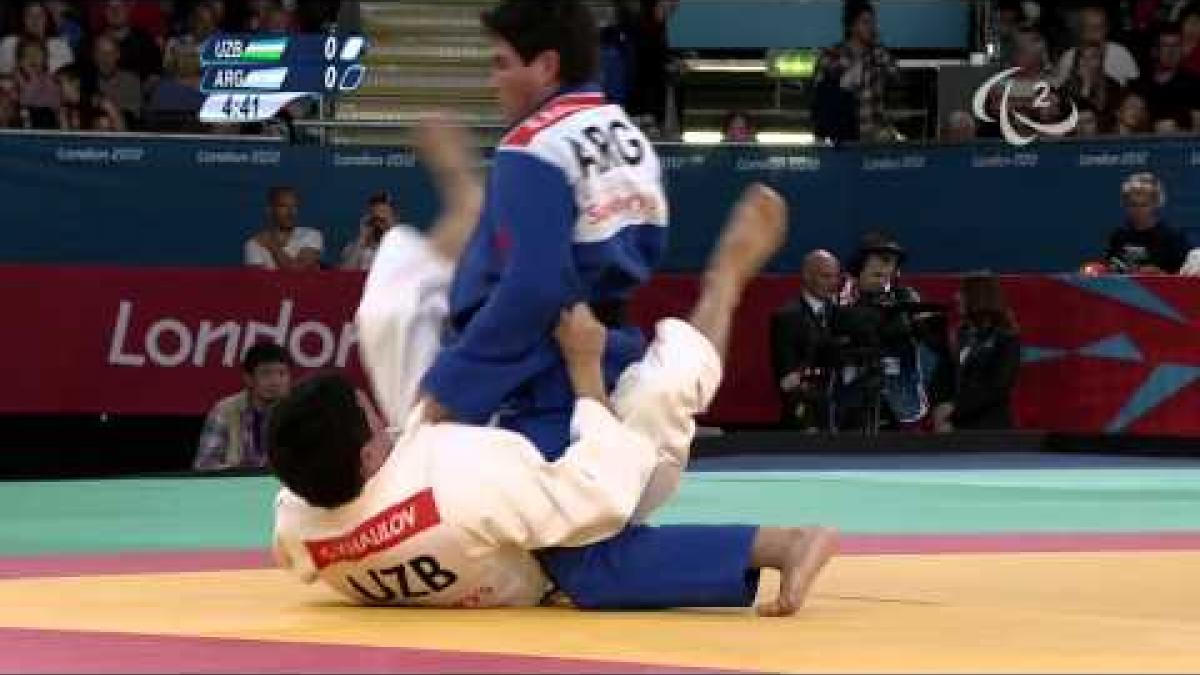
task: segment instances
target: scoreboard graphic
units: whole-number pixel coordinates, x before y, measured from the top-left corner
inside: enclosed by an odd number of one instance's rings
[[[365,80],[366,68],[361,62],[367,50],[367,42],[361,34],[217,34],[205,43],[202,54],[202,92],[207,95],[200,112],[200,120],[209,123],[235,123],[264,121],[272,118],[285,106],[298,99],[331,97],[357,90]]]

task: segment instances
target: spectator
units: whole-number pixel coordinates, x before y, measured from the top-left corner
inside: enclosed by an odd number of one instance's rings
[[[212,5],[206,2],[200,2],[193,7],[190,13],[186,32],[167,41],[164,51],[163,70],[170,74],[199,72],[202,56],[203,44],[216,29],[216,15]]]
[[[1177,109],[1164,111],[1161,115],[1155,118],[1153,124],[1153,132],[1157,135],[1172,135],[1185,133],[1192,130],[1192,115],[1190,111],[1182,108],[1175,108]]]
[[[1136,91],[1128,90],[1122,96],[1114,117],[1111,133],[1120,136],[1147,134],[1151,131],[1151,123],[1145,100]]]
[[[938,405],[934,411],[935,430],[942,432],[957,430],[1002,430],[1012,428],[1011,399],[1021,361],[1021,346],[1012,312],[1006,303],[998,277],[987,273],[969,275],[963,279],[958,299],[963,322],[957,337],[957,354],[952,401]]]
[[[752,143],[756,141],[754,124],[747,113],[739,111],[735,111],[727,114],[722,124],[723,138],[725,142],[734,143]]]
[[[367,204],[367,212],[360,221],[359,233],[357,238],[343,249],[341,268],[346,269],[369,270],[382,239],[386,232],[396,225],[395,214],[390,195],[386,192],[379,192],[370,197]]]
[[[193,7],[187,22],[186,32],[169,40],[164,51],[164,76],[153,89],[147,104],[146,120],[151,127],[157,130],[185,131],[197,127],[196,114],[202,105],[205,97],[201,92],[202,64],[202,48],[205,40],[217,29],[217,14],[211,2],[201,2]]]
[[[30,120],[30,126],[39,129],[58,129],[58,110],[61,103],[61,97],[57,83],[47,70],[45,49],[42,42],[34,39],[23,38],[17,46],[17,62],[16,81],[20,106],[26,110]]]
[[[1160,212],[1165,203],[1165,192],[1158,178],[1150,173],[1139,173],[1131,176],[1123,183],[1121,191],[1122,202],[1126,210],[1126,223],[1111,234],[1105,255],[1107,263],[1113,272],[1141,274],[1178,274],[1188,252],[1188,246],[1182,233],[1166,224]]]
[[[601,30],[601,58],[602,82],[607,100],[627,108],[630,104],[636,64],[635,41],[639,29],[638,16],[631,4],[632,0],[612,0],[614,21]]]
[[[85,126],[85,117],[82,104],[82,96],[81,85],[78,68],[72,65],[61,68],[55,72],[54,78],[59,88],[61,104],[59,110],[59,128],[63,130],[82,130]]]
[[[267,225],[257,234],[244,243],[244,263],[248,266],[254,266],[267,269],[298,270],[318,270],[324,246],[322,233],[316,229],[297,226],[299,201],[296,191],[289,186],[272,187],[268,193]]]
[[[1080,106],[1078,113],[1078,120],[1074,131],[1072,135],[1078,138],[1094,138],[1101,135],[1101,126],[1099,117],[1095,111],[1089,107],[1084,106]]]
[[[15,79],[7,75],[0,75],[0,129],[9,129],[24,128],[25,125],[21,115],[21,111]]]
[[[95,40],[93,46],[93,60],[96,78],[96,91],[114,102],[125,116],[126,126],[134,126],[140,120],[143,102],[143,91],[141,82],[137,75],[120,66],[120,52],[118,44],[114,38],[109,35],[100,35]]]
[[[831,429],[829,393],[835,362],[832,328],[836,297],[841,281],[840,263],[834,255],[826,251],[816,250],[806,255],[801,268],[802,289],[800,297],[774,313],[771,318],[770,331],[772,364],[783,407],[782,422],[784,426],[810,431]]]
[[[668,64],[671,57],[667,29],[669,17],[676,7],[678,0],[639,0],[640,11],[634,46],[634,80],[627,111],[633,117],[651,117],[659,130],[667,128],[667,104]]]
[[[1200,248],[1193,248],[1188,254],[1183,265],[1178,273],[1182,276],[1200,277]]]
[[[21,13],[22,21],[20,33],[8,35],[0,40],[0,73],[12,73],[16,67],[18,59],[17,51],[18,43],[23,40],[34,41],[41,44],[46,54],[45,58],[47,71],[52,73],[74,61],[73,51],[67,40],[57,35],[45,3],[35,0],[25,4]]]
[[[1182,69],[1192,76],[1200,77],[1200,2],[1190,2],[1185,8],[1179,18],[1181,37]]]
[[[1177,25],[1168,25],[1160,30],[1153,53],[1154,61],[1153,68],[1147,72],[1139,83],[1139,89],[1146,101],[1151,116],[1156,119],[1164,117],[1179,109],[1191,110],[1200,109],[1200,79],[1181,70],[1182,58],[1182,37]]]
[[[1105,74],[1124,86],[1136,80],[1140,74],[1137,63],[1127,48],[1120,44],[1109,40],[1109,27],[1107,13],[1103,7],[1096,5],[1089,5],[1079,11],[1079,28],[1077,45],[1066,52],[1059,61],[1057,82],[1063,83],[1067,81],[1075,69],[1075,62],[1080,49],[1091,46],[1103,49],[1103,64]]]
[[[280,0],[267,0],[261,3],[257,15],[257,30],[265,32],[289,32],[292,27],[292,16],[282,4]]]
[[[133,26],[130,21],[130,0],[104,0],[104,35],[114,39],[119,49],[119,65],[121,69],[128,70],[144,80],[158,76],[162,71],[163,55],[154,37],[141,28]]]
[[[1030,28],[1025,28],[1018,31],[1015,39],[1012,65],[1020,69],[1009,79],[1011,87],[1008,91],[1009,101],[1009,109],[1019,112],[1030,119],[1039,119],[1043,110],[1034,106],[1038,88],[1045,85],[1050,79],[1048,69],[1050,61],[1045,40],[1039,32]],[[997,93],[1001,90],[995,87],[989,94]]]
[[[1027,20],[1022,3],[1018,0],[998,0],[995,4],[992,22],[988,25],[991,33],[990,45],[991,49],[991,58],[999,62],[1006,63],[1011,60],[1015,44],[1015,37],[1018,30],[1025,25]]]
[[[1121,85],[1113,78],[1104,73],[1103,52],[1101,47],[1090,45],[1080,49],[1071,74],[1063,86],[1064,92],[1081,106],[1085,106],[1095,113],[1102,127],[1110,127],[1122,92]]]
[[[885,97],[888,85],[897,73],[891,54],[879,43],[875,11],[867,1],[853,0],[847,3],[843,19],[844,41],[824,51],[818,61],[813,106],[814,129],[817,136],[837,142],[858,140],[873,141],[885,140],[893,133],[885,111]]]
[[[125,116],[111,100],[102,95],[95,95],[92,100],[92,106],[89,110],[90,119],[87,123],[87,128],[96,131],[114,132],[126,130]]]
[[[51,19],[51,23],[58,31],[62,38],[66,40],[73,54],[78,50],[83,38],[84,30],[76,15],[71,3],[66,0],[45,0],[45,5]]]
[[[217,402],[209,413],[199,440],[193,468],[198,471],[214,471],[238,468],[260,468],[266,466],[267,458],[265,443],[272,408],[290,390],[291,366],[287,352],[277,344],[262,342],[252,346],[246,353],[242,365],[244,389]]]
[[[968,112],[961,110],[956,110],[949,115],[942,131],[942,140],[951,143],[961,143],[973,141],[976,137],[977,128],[974,117]]]

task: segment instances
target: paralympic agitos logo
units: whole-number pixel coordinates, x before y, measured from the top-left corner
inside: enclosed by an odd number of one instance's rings
[[[1078,107],[1067,97],[1063,102],[1071,107],[1068,114],[1061,121],[1049,122],[1032,119],[1017,109],[1009,107],[1013,87],[1012,76],[1021,69],[1014,67],[997,73],[982,84],[976,91],[973,98],[973,112],[976,118],[984,122],[993,123],[997,121],[987,110],[987,100],[996,86],[1003,84],[997,116],[1000,124],[1002,136],[1012,145],[1021,146],[1027,145],[1042,135],[1062,136],[1074,130],[1078,122]],[[1034,85],[1032,108],[1043,109],[1052,107],[1051,88],[1047,82],[1038,80]],[[1023,131],[1033,131],[1028,135],[1023,135]]]

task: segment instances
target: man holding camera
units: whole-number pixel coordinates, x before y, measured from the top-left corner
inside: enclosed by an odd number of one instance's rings
[[[366,212],[360,221],[360,226],[357,238],[343,249],[341,266],[343,269],[366,270],[370,269],[383,236],[395,225],[395,212],[390,195],[384,190],[373,195],[368,199]]]
[[[783,406],[781,423],[786,427],[808,431],[826,431],[830,429],[829,402],[831,331],[836,299],[841,280],[840,262],[833,254],[823,250],[814,250],[804,257],[801,269],[802,290],[799,298],[778,310],[771,317],[770,331],[772,363]]]
[[[837,430],[860,430],[868,433],[909,428],[923,420],[930,409],[930,390],[944,332],[944,315],[920,304],[920,296],[914,288],[898,285],[899,270],[906,252],[893,238],[873,231],[864,236],[849,269],[854,276],[843,289],[833,331],[838,370],[833,381],[833,417]]]

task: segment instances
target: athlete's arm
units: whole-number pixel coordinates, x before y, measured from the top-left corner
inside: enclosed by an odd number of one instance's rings
[[[520,363],[529,353],[548,343],[561,310],[581,298],[572,252],[572,236],[576,214],[574,193],[562,169],[522,151],[500,150],[495,157],[493,191],[502,225],[511,233],[511,249],[505,272],[482,308],[474,315],[456,343],[443,350],[424,380],[425,389],[463,423],[484,424],[504,399],[530,376],[528,363]]]

